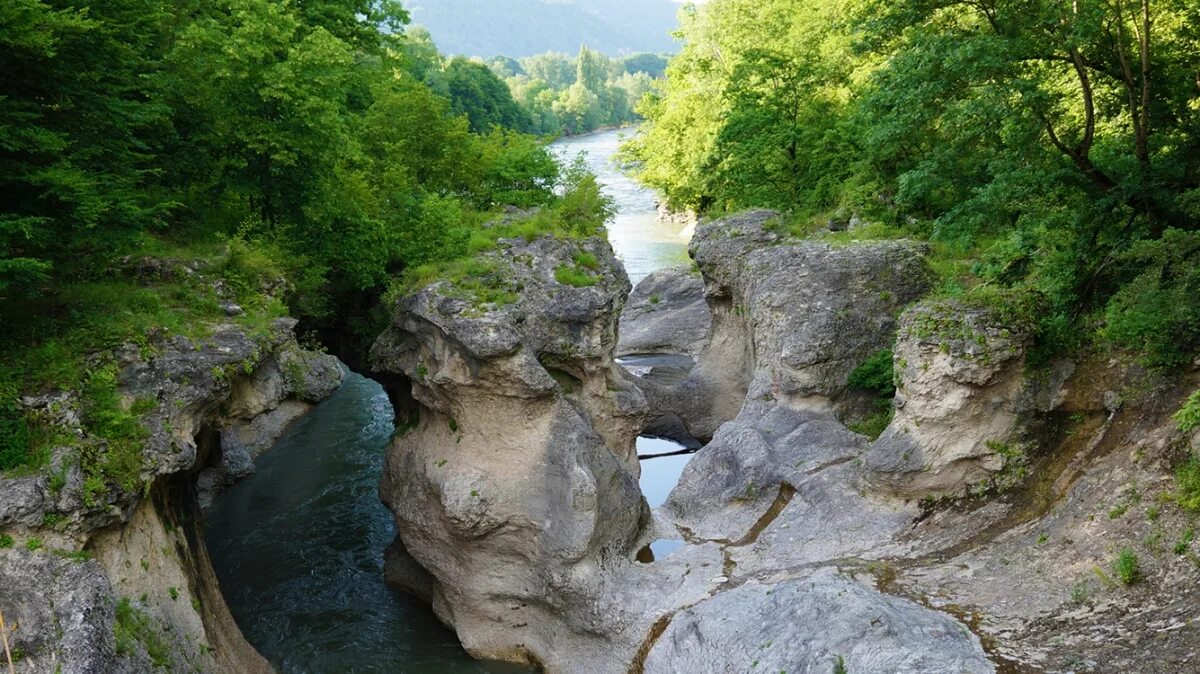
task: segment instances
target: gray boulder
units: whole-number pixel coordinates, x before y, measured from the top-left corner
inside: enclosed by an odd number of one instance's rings
[[[708,340],[712,319],[704,294],[704,283],[699,274],[686,265],[654,272],[638,283],[626,304],[620,320],[620,337],[615,353],[618,357],[648,354],[675,354],[698,355]]]
[[[927,674],[933,672],[952,672],[956,674],[989,674],[995,671],[978,641],[960,621],[904,599],[887,596],[839,574],[826,568],[805,579],[768,584],[749,584],[721,593],[675,615],[646,658],[644,672],[659,674],[724,674],[730,672],[814,673],[843,672],[881,674]]]
[[[898,379],[895,417],[865,457],[873,486],[912,498],[962,493],[972,486],[985,486],[998,477],[1016,480],[1026,458],[1020,440],[1021,423],[1018,408],[1025,385],[1025,352],[1030,339],[1029,327],[991,307],[970,306],[949,300],[920,303],[904,313],[894,354]]]

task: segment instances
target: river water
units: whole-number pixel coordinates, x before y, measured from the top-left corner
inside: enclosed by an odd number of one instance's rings
[[[453,632],[440,625],[427,604],[389,589],[382,581],[382,551],[396,536],[390,512],[380,503],[377,490],[385,449],[393,430],[391,405],[379,384],[350,372],[342,388],[308,415],[292,425],[271,450],[258,459],[256,473],[218,497],[206,517],[206,538],[223,593],[246,638],[283,674],[399,673],[404,674],[504,674],[529,671],[509,664],[476,662],[466,655]],[[582,152],[620,212],[610,227],[610,239],[634,283],[655,270],[686,261],[686,242],[674,228],[656,221],[655,194],[618,172],[611,162],[620,141],[620,132],[613,131],[560,141],[552,146],[559,157],[572,158]],[[690,456],[644,461],[642,487],[652,508],[661,505]],[[666,441],[644,438],[639,441],[639,454],[664,453],[677,448]]]
[[[687,262],[687,239],[681,236],[679,226],[659,221],[657,214],[657,197],[654,192],[616,169],[614,159],[622,138],[632,132],[628,130],[614,130],[560,140],[550,146],[562,160],[571,161],[582,154],[588,167],[598,178],[607,194],[614,198],[618,212],[609,229],[609,238],[617,255],[623,262],[630,279],[635,285],[651,272]]]

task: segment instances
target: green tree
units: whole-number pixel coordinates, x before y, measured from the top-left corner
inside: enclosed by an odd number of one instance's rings
[[[549,87],[555,90],[562,90],[574,83],[576,79],[576,68],[570,56],[560,53],[551,52],[524,58],[520,60],[520,64],[531,79],[545,81]]]
[[[460,57],[451,60],[446,69],[447,89],[455,111],[468,117],[472,131],[485,132],[495,126],[522,131],[529,131],[533,123],[528,114],[517,105],[507,85],[484,64]]]
[[[623,59],[623,67],[625,72],[632,75],[639,74],[644,74],[653,79],[658,79],[664,77],[669,63],[668,57],[658,54],[646,53],[632,55]]]
[[[91,274],[102,268],[105,260],[141,231],[161,224],[171,202],[151,187],[154,182],[153,150],[166,129],[167,114],[154,83],[156,64],[150,57],[162,20],[157,6],[131,0],[115,0],[91,7],[84,3],[13,0],[0,7],[0,152],[0,300],[37,292],[49,279]]]
[[[1045,1],[881,0],[715,0],[681,12],[684,47],[669,65],[662,91],[644,98],[640,110],[648,122],[623,153],[645,181],[661,190],[673,206],[713,211],[769,204],[801,216],[836,210],[852,211],[978,257],[973,272],[981,283],[1030,289],[1050,299],[1042,324],[1043,337],[1080,335],[1074,325],[1088,316],[1109,326],[1097,333],[1147,353],[1157,363],[1180,362],[1197,348],[1193,316],[1200,315],[1200,295],[1193,291],[1200,255],[1187,238],[1197,231],[1200,186],[1195,74],[1200,68],[1197,29],[1200,7],[1182,0],[1099,0],[1069,4]]]
[[[571,133],[580,133],[596,128],[605,120],[599,97],[585,86],[582,82],[576,82],[560,95],[559,99],[554,106],[554,111],[562,121],[564,128]]]

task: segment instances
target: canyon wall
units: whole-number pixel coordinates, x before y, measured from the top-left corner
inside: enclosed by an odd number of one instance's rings
[[[111,672],[268,672],[271,668],[244,639],[228,611],[208,557],[201,525],[201,501],[253,470],[253,456],[268,448],[288,423],[339,387],[343,369],[333,357],[300,349],[293,334],[295,320],[280,319],[259,332],[230,323],[213,325],[209,336],[195,340],[161,334],[144,345],[122,347],[113,354],[121,407],[138,411],[137,424],[143,429],[124,483],[109,480],[80,460],[83,455],[104,459],[116,451],[109,440],[91,436],[81,420],[86,413],[78,392],[59,392],[24,400],[26,407],[53,426],[59,436],[49,468],[36,474],[0,478],[0,531],[11,545],[0,550],[0,606],[4,609],[18,672],[106,673]]]

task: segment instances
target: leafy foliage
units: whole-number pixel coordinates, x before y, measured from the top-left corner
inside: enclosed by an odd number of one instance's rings
[[[62,0],[14,0],[0,10],[0,265],[0,471],[40,470],[56,459],[51,484],[63,488],[67,461],[78,461],[83,473],[83,500],[97,508],[115,491],[136,492],[144,488],[147,402],[122,397],[112,348],[134,343],[148,359],[164,334],[203,339],[214,322],[236,321],[257,336],[285,312],[305,320],[305,329],[342,340],[371,339],[378,332],[379,298],[393,279],[419,269],[460,269],[474,245],[493,245],[497,233],[482,228],[505,205],[538,210],[536,231],[596,233],[612,210],[593,181],[574,170],[563,173],[543,142],[523,133],[534,126],[503,81],[482,63],[441,57],[424,32],[406,32],[407,14],[395,0],[232,0],[223,3]],[[24,410],[20,396],[74,390],[85,441],[53,427],[51,415]],[[168,263],[187,260],[187,272],[142,278],[133,270],[144,256]],[[487,270],[473,268],[484,301],[512,301],[512,290],[488,282]],[[245,312],[231,319],[220,306],[233,299]]]
[[[523,131],[532,130],[532,119],[514,100],[507,86],[487,65],[459,57],[451,60],[445,71],[446,86],[455,111],[466,116],[469,121],[471,130],[478,133],[487,131],[496,126],[504,127]]]
[[[1123,585],[1130,586],[1136,584],[1141,580],[1143,575],[1137,554],[1132,550],[1128,548],[1123,548],[1119,553],[1117,558],[1113,564],[1113,570],[1118,579]]]
[[[556,281],[562,284],[578,288],[594,286],[598,280],[595,276],[591,274],[585,269],[578,266],[566,265],[561,265],[555,269],[555,277]]]
[[[948,260],[968,260],[953,271],[952,282],[1028,288],[1045,297],[1049,307],[1040,314],[1041,334],[1065,336],[1095,326],[1094,337],[1141,354],[1150,365],[1168,367],[1185,362],[1200,349],[1200,294],[1197,290],[1200,169],[1194,74],[1200,65],[1194,2],[1133,0],[1067,5],[1042,0],[969,3],[956,0],[715,0],[683,11],[683,48],[668,68],[666,85],[639,108],[649,122],[625,150],[626,160],[675,207],[714,212],[760,205],[781,208],[802,223],[821,213],[882,223],[908,236],[935,241]]]
[[[871,391],[885,397],[891,397],[896,391],[894,374],[893,355],[891,349],[884,349],[873,355],[853,370],[847,379],[847,387]]]
[[[115,638],[115,647],[117,655],[130,656],[144,650],[155,667],[167,667],[171,665],[170,647],[164,640],[153,619],[140,609],[134,606],[128,598],[123,598],[117,602],[113,630]]]
[[[0,471],[6,471],[30,463],[31,440],[28,422],[17,400],[16,386],[11,383],[0,383]]]
[[[1190,395],[1181,408],[1174,416],[1174,418],[1181,432],[1188,433],[1200,428],[1200,390]]]
[[[544,135],[577,134],[591,131],[603,126],[620,126],[641,120],[634,108],[642,98],[653,90],[656,79],[661,78],[666,62],[664,58],[653,54],[639,54],[621,59],[610,58],[584,45],[575,57],[553,52],[525,58],[517,62],[509,60],[494,60],[491,65],[498,75],[504,77],[514,97],[531,118],[533,132]]]

